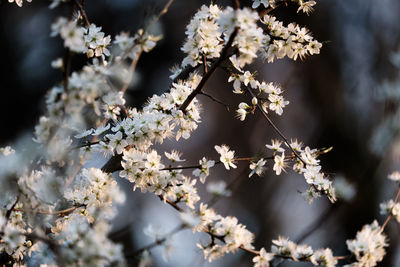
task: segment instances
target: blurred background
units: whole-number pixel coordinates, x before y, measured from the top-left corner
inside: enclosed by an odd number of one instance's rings
[[[279,8],[271,13],[286,24],[294,21],[308,28],[316,39],[324,43],[320,54],[308,57],[303,61],[279,60],[272,64],[259,60],[250,68],[259,72],[258,79],[281,84],[285,91],[284,96],[291,102],[281,117],[271,113],[271,118],[288,138],[297,138],[312,148],[333,147],[332,151],[321,157],[323,171],[335,179],[345,179],[354,187],[355,195],[332,206],[323,196],[310,205],[297,192],[306,190],[306,183],[302,177],[290,171],[277,177],[272,170],[273,162],[266,163],[269,168],[262,177],[248,178],[248,164],[239,162],[237,170],[228,172],[221,166],[214,167],[207,181],[225,180],[228,184],[234,181],[231,197],[221,199],[213,206],[220,214],[237,216],[256,236],[255,246],[269,249],[272,241],[280,235],[295,240],[301,239],[314,248],[331,247],[336,255],[348,255],[345,240],[354,238],[363,225],[371,223],[376,217],[382,225],[385,218],[379,214],[379,203],[394,197],[396,186],[386,179],[388,173],[400,169],[400,144],[399,140],[400,58],[395,52],[400,50],[400,2],[396,0],[319,0],[311,16],[296,13],[296,4]],[[1,117],[0,146],[11,144],[24,134],[33,132],[33,128],[44,111],[44,95],[49,88],[62,80],[62,74],[50,66],[51,61],[64,55],[61,39],[50,37],[50,24],[60,15],[68,16],[69,6],[64,4],[54,10],[49,10],[47,1],[34,0],[20,8],[4,0],[0,0],[0,61]],[[245,157],[267,152],[265,146],[276,134],[259,113],[242,122],[234,118],[234,111],[239,103],[247,99],[231,94],[232,85],[227,83],[228,76],[222,71],[217,71],[204,90],[231,107],[229,112],[221,105],[203,96],[198,96],[204,109],[200,126],[189,140],[169,141],[158,147],[166,151],[175,148],[182,151],[187,164],[196,164],[203,156],[218,159],[213,145],[226,144],[236,151],[236,156]],[[134,80],[127,93],[127,99],[131,106],[140,107],[149,95],[164,93],[170,84],[170,68],[185,57],[180,50],[185,38],[185,26],[199,7],[210,2],[195,0],[189,1],[175,0],[169,11],[152,30],[165,36],[151,53],[143,55],[138,65]],[[132,192],[132,185],[116,177],[127,193],[127,200],[116,220],[111,239],[123,243],[131,265],[136,265],[137,259],[132,252],[154,241],[142,232],[150,224],[164,232],[169,232],[181,223],[175,211],[158,200],[155,196]],[[156,14],[167,1],[113,0],[87,0],[85,5],[90,21],[103,28],[104,33],[114,36],[121,31],[136,32],[152,14]],[[252,256],[241,251],[210,264],[203,260],[202,252],[194,245],[201,240],[207,242],[207,236],[184,230],[174,235],[166,250],[164,245],[151,251],[155,266],[250,266]],[[393,221],[386,229],[391,242],[385,260],[378,266],[400,266],[400,226]],[[74,56],[72,70],[79,70],[85,60],[85,56]],[[211,199],[204,186],[200,185],[202,200]],[[310,266],[302,263],[284,262],[279,266]],[[250,1],[241,1],[242,5],[251,5]],[[222,6],[231,1],[218,1]],[[164,253],[168,261],[162,258]]]

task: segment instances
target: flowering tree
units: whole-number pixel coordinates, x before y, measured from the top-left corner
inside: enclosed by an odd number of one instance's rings
[[[173,0],[166,1],[165,6],[146,26],[132,35],[123,32],[111,38],[90,20],[85,11],[84,1],[72,0],[52,0],[50,9],[70,7],[70,17],[59,17],[51,26],[51,36],[60,36],[66,50],[66,58],[54,60],[51,65],[64,73],[64,80],[52,87],[46,95],[46,111],[35,127],[33,140],[24,151],[16,151],[8,146],[0,150],[1,181],[0,244],[2,264],[26,265],[39,264],[66,266],[125,266],[127,257],[135,254],[143,266],[147,266],[152,248],[166,244],[170,236],[184,229],[191,229],[208,237],[196,245],[210,262],[241,249],[250,255],[255,266],[266,266],[283,261],[301,261],[317,266],[375,266],[383,260],[389,239],[383,230],[393,216],[400,223],[400,188],[393,199],[381,204],[381,212],[387,216],[382,225],[376,220],[364,226],[354,238],[346,241],[349,254],[339,255],[329,248],[315,248],[283,237],[273,240],[270,248],[253,246],[255,235],[234,216],[224,216],[212,207],[219,198],[231,196],[231,184],[227,185],[224,181],[207,181],[211,169],[220,164],[229,172],[242,162],[248,165],[247,179],[262,175],[269,169],[278,176],[291,169],[304,179],[305,190],[301,194],[311,204],[317,197],[324,196],[333,204],[337,201],[337,194],[345,198],[348,194],[340,187],[335,188],[331,176],[324,173],[318,157],[329,152],[330,148],[311,148],[297,139],[288,139],[272,120],[271,115],[283,116],[284,109],[289,103],[284,96],[282,87],[272,81],[263,81],[250,67],[258,57],[269,63],[285,58],[296,60],[320,53],[322,43],[314,39],[308,29],[295,23],[284,24],[271,14],[274,10],[292,4],[297,5],[297,12],[311,13],[316,2],[299,0],[255,0],[248,4],[235,0],[231,6],[214,1],[199,8],[186,27],[186,39],[181,49],[184,54],[183,60],[172,69],[170,86],[161,94],[151,96],[141,108],[128,107],[124,98],[142,54],[150,52],[162,37],[151,33],[147,30],[167,12]],[[262,114],[266,124],[276,133],[276,138],[267,143],[261,155],[237,155],[230,144],[210,144],[215,150],[215,155],[204,155],[195,165],[187,164],[178,150],[166,151],[157,146],[167,139],[189,139],[200,123],[202,111],[198,96],[202,95],[224,106],[224,102],[205,92],[203,88],[218,68],[225,73],[226,87],[232,88],[232,97],[240,94],[234,116],[241,121],[249,120],[256,112]],[[111,221],[116,214],[116,205],[126,200],[116,181],[117,176],[131,182],[134,190],[155,195],[165,203],[165,209],[172,207],[183,222],[173,231],[160,236],[151,226],[145,232],[155,237],[155,242],[136,251],[126,252],[110,238]],[[71,58],[78,54],[86,54],[88,63],[79,70],[71,71]],[[199,184],[206,184],[209,192],[215,196],[210,202],[204,201],[199,193]],[[388,177],[400,186],[400,173],[394,172]],[[93,159],[103,157],[106,163],[96,167]],[[15,1],[18,6],[24,5],[21,0]]]

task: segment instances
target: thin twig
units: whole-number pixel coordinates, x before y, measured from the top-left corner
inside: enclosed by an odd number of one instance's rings
[[[138,53],[135,59],[131,63],[129,71],[129,76],[127,80],[124,84],[121,90],[124,94],[125,93],[129,86],[133,78],[134,73],[138,62],[143,52],[143,49],[141,49]]]
[[[283,134],[272,121],[266,113],[259,102],[258,101],[257,106],[258,108],[261,112],[264,117],[273,128],[283,140],[285,143],[297,158],[306,165],[307,165],[305,161],[300,157],[297,152],[293,149],[288,140]],[[246,88],[251,95],[252,97],[256,97],[256,96],[252,90],[248,87],[246,87]]]
[[[72,212],[81,207],[85,207],[87,205],[78,205],[80,206],[76,206],[62,210],[50,212],[49,211],[37,210],[29,210],[17,208],[13,208],[12,211],[17,212],[31,213],[35,214],[50,215],[58,215],[62,216],[67,215]]]
[[[160,200],[161,200],[166,203],[173,207],[176,210],[181,213],[185,211],[180,207],[177,205],[178,204],[168,199],[161,195],[159,195]]]
[[[334,211],[336,211],[338,207],[338,204],[332,204],[329,209],[325,210],[325,212],[316,220],[309,226],[306,229],[296,240],[295,243],[300,243],[302,242],[309,236],[321,227],[327,221],[329,217],[334,214]]]
[[[228,105],[217,99],[211,95],[207,93],[203,92],[198,93],[205,96],[206,96],[215,102],[224,106],[229,113],[230,110],[229,105]]]
[[[139,249],[130,254],[127,254],[127,257],[140,255],[143,252],[147,250],[149,250],[157,246],[163,245],[168,239],[168,238],[181,231],[185,229],[187,229],[186,228],[185,224],[180,224],[180,225],[173,229],[173,230],[166,234],[161,238],[156,239],[154,242]]]
[[[64,59],[64,66],[63,70],[64,80],[64,90],[67,91],[68,91],[69,82],[69,78],[71,67],[72,55],[71,51],[67,48],[66,47],[66,51]]]
[[[74,0],[74,3],[78,8],[84,21],[87,28],[89,28],[90,27],[90,23],[86,13],[82,5],[80,4],[78,0]]]

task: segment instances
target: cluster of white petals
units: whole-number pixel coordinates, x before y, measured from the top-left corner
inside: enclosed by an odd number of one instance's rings
[[[204,258],[210,262],[215,259],[222,257],[224,254],[234,252],[241,247],[248,249],[254,249],[252,243],[254,239],[254,234],[247,230],[245,226],[239,223],[237,218],[230,216],[224,217],[218,214],[212,209],[205,204],[201,202],[199,214],[200,223],[194,227],[194,230],[199,231],[207,231],[211,235],[211,240],[209,244],[197,244],[198,247],[203,250]]]
[[[20,7],[22,7],[23,3],[23,0],[8,0],[8,2],[13,3],[14,2]],[[33,0],[26,0],[27,2],[31,2]]]
[[[396,203],[392,200],[390,200],[380,204],[380,213],[383,215],[389,215],[394,216],[394,217],[400,224],[400,203]]]
[[[272,244],[271,251],[272,255],[277,258],[290,258],[295,261],[308,261],[317,266],[335,267],[337,263],[337,259],[333,256],[332,252],[329,248],[323,249],[313,250],[312,247],[304,244],[297,244],[286,238],[280,237],[276,240],[272,240],[273,246]]]
[[[378,262],[382,261],[386,253],[385,251],[385,247],[388,246],[386,236],[381,232],[381,228],[377,222],[375,221],[370,224],[364,225],[361,231],[357,232],[356,238],[351,240],[346,241],[348,248],[356,258],[357,262],[346,266],[376,266]]]
[[[154,150],[147,152],[142,151],[132,148],[123,152],[123,157],[122,166],[124,170],[120,172],[120,176],[125,178],[134,183],[134,189],[139,188],[143,192],[150,192],[160,196],[173,202],[183,202],[191,209],[195,208],[194,206],[200,199],[195,186],[197,180],[184,175],[183,175],[181,170],[170,170],[161,163],[161,156]]]
[[[333,256],[332,252],[329,248],[323,249],[319,249],[314,251],[312,247],[304,244],[297,244],[284,237],[280,237],[276,240],[272,240],[271,253],[276,258],[290,258],[295,261],[306,261],[310,262],[316,266],[321,266],[334,267],[337,263],[337,259]]]
[[[281,95],[283,91],[280,87],[272,83],[260,82],[254,78],[255,75],[247,71],[237,70],[241,73],[236,74],[236,72],[229,77],[228,82],[233,81],[234,94],[242,94],[246,92],[242,88],[242,84],[250,90],[255,89],[258,94],[256,97],[253,97],[250,105],[243,102],[239,104],[239,109],[236,110],[238,118],[243,121],[248,113],[253,113],[259,102],[265,112],[268,113],[268,110],[274,111],[276,114],[281,115],[283,114],[283,108],[289,104],[289,101],[285,100],[283,96]]]
[[[234,159],[234,151],[230,150],[230,148],[229,147],[225,145],[221,145],[221,146],[216,145],[215,147],[214,145],[215,150],[220,154],[220,160],[224,165],[227,170],[228,170],[231,168],[235,168],[237,167],[234,163],[233,165]]]
[[[388,176],[388,180],[389,179],[399,184],[400,184],[400,172],[396,171],[392,173]]]
[[[186,40],[181,49],[186,55],[170,78],[174,80],[166,93],[151,96],[141,109],[126,107],[124,95],[132,79],[137,61],[142,53],[151,51],[161,38],[141,29],[132,35],[123,31],[113,39],[94,24],[82,20],[81,14],[70,19],[59,17],[51,26],[51,36],[60,36],[69,53],[86,53],[91,62],[78,71],[73,71],[64,82],[51,87],[46,97],[46,112],[35,127],[31,152],[25,154],[16,152],[10,147],[0,148],[0,252],[5,253],[13,259],[16,265],[41,263],[50,266],[62,265],[69,266],[125,266],[123,248],[109,238],[112,220],[116,214],[116,204],[124,203],[125,197],[111,173],[118,171],[119,176],[130,181],[134,189],[154,194],[180,212],[184,227],[192,227],[194,231],[206,233],[210,239],[207,244],[197,244],[209,262],[241,248],[255,254],[253,261],[255,267],[269,267],[272,261],[284,259],[309,262],[316,266],[334,267],[338,262],[329,248],[313,250],[311,246],[295,243],[283,237],[272,241],[271,253],[262,248],[254,251],[254,235],[235,216],[223,216],[201,201],[197,184],[206,182],[212,167],[222,163],[227,170],[236,169],[238,161],[249,161],[250,176],[263,174],[267,168],[267,159],[273,159],[272,169],[278,176],[290,166],[294,171],[303,175],[309,187],[303,195],[310,201],[324,193],[332,203],[336,200],[335,190],[329,178],[323,173],[318,156],[326,152],[305,146],[296,140],[289,143],[289,151],[283,147],[283,141],[275,140],[265,146],[272,152],[272,157],[235,158],[235,152],[226,145],[214,145],[220,161],[202,157],[195,166],[182,166],[181,152],[174,150],[160,154],[158,145],[170,138],[177,140],[190,138],[200,122],[201,105],[195,96],[204,84],[208,67],[219,61],[228,60],[228,82],[233,82],[233,93],[238,94],[250,93],[251,101],[239,103],[236,116],[243,121],[258,108],[265,114],[271,111],[280,116],[289,102],[282,95],[283,89],[275,83],[256,80],[256,73],[243,68],[260,56],[269,62],[286,57],[295,60],[319,53],[322,44],[313,38],[307,29],[294,23],[285,26],[273,16],[265,15],[261,20],[255,8],[276,8],[278,0],[252,0],[252,9],[202,5],[186,27]],[[357,261],[347,266],[376,266],[384,257],[388,240],[375,220],[371,225],[365,225],[353,240],[347,240],[347,246]],[[215,197],[231,197],[230,187],[222,180],[213,180],[206,183],[207,191]],[[394,216],[400,223],[400,203],[391,200],[381,204],[381,214]],[[168,240],[158,231],[150,227],[145,230],[157,242],[169,249]],[[298,4],[298,12],[310,13],[316,1],[289,0]],[[101,167],[94,167],[91,158],[104,156],[109,161]],[[52,61],[52,67],[64,71],[65,66],[62,58]],[[388,178],[400,184],[400,172],[394,172]],[[49,8],[54,8],[66,0],[52,0]],[[150,263],[149,254],[146,249],[141,264]],[[23,0],[8,0],[21,6]],[[203,73],[196,69],[205,64]],[[131,73],[127,69],[128,61],[131,65]],[[192,169],[188,176],[184,169]]]
[[[285,150],[282,146],[282,142],[274,139],[271,143],[271,145],[267,144],[266,147],[274,152],[274,163],[273,170],[279,175],[289,166],[289,162],[292,162],[292,166],[293,170],[303,175],[307,183],[311,186],[307,191],[303,193],[303,196],[311,203],[313,199],[319,197],[321,193],[327,196],[331,202],[336,202],[336,196],[335,189],[331,180],[329,180],[321,170],[320,161],[317,159],[320,154],[320,150],[308,148],[308,146],[303,148],[301,143],[295,140],[290,143],[290,146],[293,151],[286,152],[286,157],[285,154]],[[287,157],[288,153],[293,155]],[[292,152],[296,152],[296,155]]]
[[[260,21],[267,26],[271,39],[269,43],[264,47],[263,56],[269,62],[273,62],[275,58],[280,59],[286,56],[294,60],[298,58],[302,59],[309,55],[319,54],[322,44],[313,38],[307,29],[293,23],[288,24],[288,26],[284,26],[282,22],[276,20],[275,16],[267,15]]]

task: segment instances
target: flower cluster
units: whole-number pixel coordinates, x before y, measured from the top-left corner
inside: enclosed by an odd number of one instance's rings
[[[396,195],[395,200],[391,200],[384,202],[380,204],[380,213],[383,215],[393,216],[396,220],[396,221],[400,223],[400,204],[398,201],[398,197],[400,196]],[[391,180],[399,184],[400,184],[400,173],[397,171],[392,173],[387,177]],[[400,193],[396,193],[399,194],[400,194]]]
[[[124,195],[119,189],[116,182],[111,175],[103,172],[100,169],[95,168],[83,169],[81,173],[77,175],[68,188],[65,190],[64,195],[65,199],[72,202],[74,206],[85,206],[85,214],[88,218],[89,223],[95,221],[96,217],[101,217],[110,218],[114,217],[116,211],[112,204],[115,203],[123,203],[125,199]]]
[[[55,36],[60,35],[64,42],[64,46],[70,49],[71,51],[79,53],[86,53],[89,58],[96,56],[97,57],[101,57],[104,61],[105,57],[111,55],[107,48],[111,41],[111,35],[105,36],[104,32],[101,32],[101,27],[96,27],[96,24],[91,24],[87,29],[79,25],[79,17],[73,20],[69,20],[64,17],[59,17],[51,26],[52,31],[51,36]]]
[[[228,82],[234,81],[233,86],[234,90],[232,91],[237,94],[241,94],[246,92],[241,88],[242,83],[248,90],[257,89],[257,96],[253,96],[251,106],[243,102],[239,104],[239,109],[235,111],[242,122],[246,117],[247,114],[252,113],[258,104],[259,102],[263,109],[267,114],[268,109],[275,112],[276,114],[281,115],[283,114],[283,108],[289,104],[289,101],[285,100],[281,94],[283,90],[278,86],[272,83],[260,82],[254,78],[254,74],[252,74],[248,71],[244,72],[240,70],[238,70],[242,72],[238,74],[233,74],[229,77]],[[250,85],[250,87],[246,86]]]
[[[276,258],[290,258],[296,261],[308,261],[312,263],[316,266],[321,266],[334,267],[337,263],[337,259],[333,256],[332,252],[329,248],[323,249],[313,250],[312,247],[304,244],[299,245],[287,239],[287,238],[280,237],[276,240],[272,240],[273,244],[271,248],[272,255]]]
[[[113,243],[107,236],[111,229],[111,225],[103,221],[89,223],[85,215],[75,213],[56,221],[55,225],[51,229],[52,235],[64,251],[65,255],[62,259],[63,262],[73,265],[98,266],[105,266],[109,265],[116,266],[125,266],[126,264],[123,255],[121,245]],[[40,261],[44,262],[47,260],[42,258]],[[53,258],[59,256],[52,254]],[[44,255],[43,256],[48,257],[52,255]]]
[[[66,17],[59,17],[51,26],[51,36],[54,37],[58,35],[64,40],[64,46],[73,52],[80,53],[84,53],[86,49],[85,44],[84,36],[86,29],[78,25],[78,19],[73,20],[69,21]]]
[[[210,262],[215,259],[222,257],[225,253],[235,252],[240,247],[248,249],[253,249],[252,243],[254,239],[254,235],[249,231],[247,230],[245,226],[239,223],[237,218],[231,216],[225,217],[218,214],[212,209],[202,202],[200,206],[199,216],[201,220],[200,223],[193,228],[198,231],[205,231],[211,235],[211,241],[208,245],[198,244],[198,247],[202,249],[205,257]]]
[[[392,200],[390,200],[380,204],[380,214],[385,215],[390,215],[394,216],[398,223],[399,222],[400,224],[400,203],[396,203]]]
[[[275,58],[280,59],[286,56],[294,60],[298,58],[303,59],[307,55],[319,54],[322,44],[314,39],[309,33],[308,29],[299,26],[293,23],[289,23],[287,27],[283,26],[283,23],[276,20],[276,17],[269,15],[265,15],[261,22],[266,25],[271,36],[271,40],[264,48],[263,53],[263,57],[269,61],[267,62],[273,62]]]
[[[346,242],[348,248],[353,254],[356,258],[357,262],[348,266],[376,266],[378,262],[382,261],[385,254],[385,247],[388,246],[385,235],[381,232],[381,228],[375,220],[374,222],[370,224],[364,225],[361,231],[357,232],[356,239],[348,240]]]
[[[15,1],[16,4],[20,7],[22,7],[23,3],[23,0],[8,0],[8,2],[13,3]],[[31,2],[33,0],[26,0],[27,2]]]
[[[126,118],[116,121],[108,134],[100,136],[101,140],[98,144],[91,146],[91,148],[106,154],[114,154],[114,149],[118,155],[122,153],[124,148],[128,146],[134,146],[143,152],[156,142],[162,143],[165,138],[173,136],[178,140],[182,137],[186,139],[189,138],[192,131],[197,128],[197,124],[200,119],[197,101],[193,101],[186,110],[186,114],[179,110],[179,107],[198,83],[198,79],[195,73],[193,77],[189,82],[179,83],[174,83],[170,93],[166,93],[161,96],[153,96],[145,107],[140,111],[133,109],[128,109]],[[108,101],[109,97],[105,97],[105,102],[110,102],[115,104],[106,104],[107,109],[106,112],[118,115],[119,109],[115,109],[119,103],[123,103],[123,100],[119,96]],[[102,129],[107,126],[99,126]]]
[[[202,57],[203,55],[209,59],[220,57],[219,56],[223,46],[221,43],[222,40],[220,36],[221,34],[218,29],[219,27],[216,21],[220,13],[218,6],[214,5],[207,6],[203,5],[199,11],[195,15],[187,26],[186,31],[187,39],[182,48],[182,51],[188,54],[182,62],[182,67],[189,65],[195,66],[202,62]]]
[[[150,34],[142,29],[139,29],[137,33],[133,37],[129,36],[129,34],[125,32],[121,32],[120,34],[115,36],[114,44],[118,45],[119,49],[120,50],[116,52],[118,60],[128,58],[132,60],[137,60],[141,52],[142,51],[146,52],[150,52],[156,45],[157,41],[159,41],[162,36],[155,36]]]
[[[274,155],[274,164],[273,169],[276,173],[278,175],[288,167],[288,161],[292,161],[293,165],[293,170],[303,175],[306,181],[311,187],[302,195],[310,202],[321,194],[325,194],[329,199],[332,202],[336,201],[336,197],[335,190],[331,181],[321,171],[320,161],[316,158],[322,153],[318,150],[307,147],[303,148],[301,143],[296,140],[290,143],[290,147],[296,154],[292,153],[292,156],[285,156],[285,150],[282,146],[282,142],[278,140],[273,140],[271,145],[266,145],[267,148],[273,151]]]
[[[7,218],[5,213],[1,212],[0,215],[0,224],[1,238],[3,242],[0,243],[0,251],[4,251],[14,259],[17,260],[22,260],[25,254],[29,251],[29,247],[32,245],[32,241],[26,237],[27,235],[32,232],[32,229],[23,218],[23,212],[13,212],[9,218]],[[17,204],[14,208],[23,208],[22,204]]]
[[[316,3],[315,1],[311,1],[295,0],[289,0],[298,4],[299,6],[297,13],[301,11],[307,14],[308,14],[313,11],[313,7]],[[274,7],[275,7],[278,1],[276,0],[253,0],[252,8],[257,8],[261,5],[263,5],[264,8],[268,8],[269,6]]]
[[[106,36],[106,38],[104,32],[101,32],[101,27],[96,27],[96,25],[95,24],[91,24],[89,28],[85,31],[84,37],[86,52],[87,56],[90,58],[94,56],[99,57],[106,58],[103,56],[110,56],[110,52],[107,48],[111,41],[111,39],[110,35]]]
[[[37,262],[51,264],[62,262],[69,265],[75,265],[84,264],[88,266],[110,265],[123,266],[122,247],[113,243],[107,238],[111,228],[110,221],[115,215],[115,204],[124,201],[124,196],[119,190],[110,174],[106,174],[95,168],[84,169],[72,180],[68,179],[69,171],[52,165],[41,164],[41,170],[32,170],[10,165],[15,160],[19,163],[24,162],[24,158],[15,153],[10,147],[1,149],[0,163],[3,171],[7,171],[9,175],[1,176],[1,186],[0,234],[1,238],[0,251],[5,252],[12,257],[15,262],[21,262],[26,259],[26,255],[31,255],[31,260]],[[51,234],[45,234],[51,230]],[[7,181],[3,180],[6,176]]]
[[[400,172],[396,171],[392,173],[387,177],[391,180],[399,184],[400,184]]]
[[[227,40],[235,29],[237,29],[237,35],[232,45],[236,48],[238,52],[232,56],[235,63],[239,68],[243,68],[247,64],[252,63],[257,56],[260,49],[270,40],[269,35],[265,34],[264,33],[262,28],[258,27],[257,22],[259,19],[258,13],[247,8],[234,10],[230,7],[228,7],[220,14],[219,24],[224,35],[224,39]]]
[[[122,203],[125,199],[111,173],[119,170],[119,175],[133,183],[134,189],[155,194],[180,212],[185,227],[192,226],[194,231],[206,233],[212,239],[206,244],[197,244],[209,261],[242,248],[256,255],[253,259],[255,267],[268,266],[274,259],[289,259],[309,262],[317,266],[335,266],[337,260],[330,249],[313,250],[311,246],[295,243],[283,237],[272,241],[271,253],[263,249],[253,250],[254,235],[233,216],[222,216],[201,201],[196,185],[198,180],[204,184],[212,166],[222,163],[227,170],[234,169],[239,160],[250,161],[250,176],[263,174],[267,164],[267,157],[235,158],[235,152],[225,145],[213,146],[219,155],[219,162],[201,157],[197,166],[181,166],[182,159],[178,151],[164,152],[165,159],[155,146],[168,138],[188,139],[200,122],[200,104],[194,95],[200,92],[207,78],[207,66],[222,67],[231,73],[228,82],[233,82],[234,94],[251,93],[251,104],[241,102],[236,112],[241,121],[258,108],[266,115],[269,110],[281,116],[289,103],[282,95],[282,89],[276,84],[256,80],[256,74],[243,68],[261,55],[270,62],[286,56],[294,60],[318,53],[322,45],[312,37],[308,30],[293,23],[286,26],[268,14],[261,19],[256,11],[249,8],[220,7],[216,5],[203,5],[186,28],[186,41],[181,49],[186,55],[171,78],[175,79],[166,93],[152,96],[141,109],[125,107],[124,92],[128,87],[141,53],[152,50],[160,38],[140,29],[132,37],[127,33],[118,34],[113,41],[97,26],[86,21],[83,28],[80,15],[72,20],[61,17],[52,25],[52,36],[60,35],[69,52],[86,53],[89,58],[98,57],[79,71],[73,71],[64,82],[52,87],[46,98],[46,113],[35,128],[35,153],[22,156],[9,147],[0,149],[0,251],[12,257],[16,264],[22,264],[28,254],[39,263],[53,265],[61,262],[68,266],[125,266],[122,248],[110,240],[111,219],[116,215],[115,204]],[[304,194],[309,201],[324,193],[333,202],[336,198],[332,183],[322,171],[318,157],[325,152],[302,145],[298,140],[290,142],[288,152],[277,139],[265,146],[272,151],[273,169],[278,176],[292,163],[293,170],[303,175],[310,188]],[[356,239],[347,241],[347,245],[357,261],[350,266],[374,266],[383,259],[387,240],[376,220],[357,233]],[[224,181],[207,182],[207,191],[217,197],[232,195]],[[392,200],[381,205],[382,213],[393,215],[400,222],[400,204]],[[298,12],[310,13],[316,1],[291,0],[299,5]],[[253,0],[252,8],[274,8],[278,2],[273,0]],[[89,160],[91,156],[107,155],[108,161],[102,168],[88,167],[94,165]],[[51,65],[64,71],[66,63],[58,59]],[[229,59],[235,73],[220,63]],[[394,173],[388,178],[400,182],[400,173]],[[66,0],[53,0],[50,7],[54,8]],[[184,169],[193,169],[191,177],[185,174]],[[124,64],[130,61],[130,73]],[[20,5],[23,0],[9,0]],[[204,64],[203,73],[196,69]],[[155,235],[156,242],[161,243],[162,239]],[[116,166],[108,168],[112,162],[117,162]]]
[[[181,173],[181,170],[169,170],[161,162],[161,157],[154,149],[146,153],[146,152],[132,148],[128,150],[124,150],[123,157],[122,166],[124,170],[120,172],[120,176],[125,178],[134,183],[134,189],[139,188],[143,192],[150,192],[163,197],[163,199],[178,203],[179,202],[184,202],[190,209],[194,209],[194,205],[200,198],[198,195],[196,187],[194,187],[197,181],[196,179],[191,179]]]

